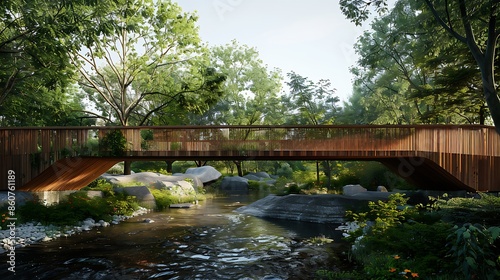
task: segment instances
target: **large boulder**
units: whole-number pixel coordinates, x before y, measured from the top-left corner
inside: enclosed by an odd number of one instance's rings
[[[184,181],[188,179],[193,182],[193,185],[197,187],[202,187],[203,183],[197,176],[184,174],[168,175],[164,175],[159,173],[149,172],[141,172],[128,175],[118,175],[104,174],[100,177],[114,184],[119,185],[131,185],[135,184],[137,185],[152,186],[157,188],[161,188],[165,186],[164,182],[172,182],[175,184],[180,181]]]
[[[352,196],[360,193],[365,192],[368,190],[360,185],[347,185],[343,187],[343,194],[347,196]]]
[[[234,211],[241,213],[259,217],[292,220],[308,222],[325,223],[341,223],[345,221],[345,214],[346,210],[356,207],[363,207],[367,204],[367,200],[361,198],[327,194],[323,195],[299,195],[294,194],[283,196],[270,195],[248,205],[239,208]]]
[[[229,194],[248,194],[249,190],[249,188],[248,179],[236,176],[234,177],[224,177],[224,178],[221,183],[221,191],[222,191]]]
[[[184,181],[179,181],[177,182],[164,182],[165,184],[165,189],[169,190],[172,195],[180,197],[191,195],[196,195],[196,191],[194,187],[188,182]]]
[[[200,179],[203,183],[214,181],[220,178],[222,174],[214,168],[210,166],[203,166],[201,167],[191,168],[187,169],[185,173],[188,174],[194,175]]]
[[[255,176],[262,179],[266,179],[271,178],[269,174],[265,172],[251,172],[247,174],[250,175]]]
[[[155,198],[154,197],[146,186],[137,186],[135,187],[119,187],[115,188],[116,193],[117,192],[122,192],[128,195],[136,197],[137,200],[139,204],[140,205],[147,208],[155,208],[156,206]]]
[[[259,181],[263,179],[262,178],[252,174],[246,174],[248,175],[244,175],[243,178],[245,178],[249,180],[255,181]]]

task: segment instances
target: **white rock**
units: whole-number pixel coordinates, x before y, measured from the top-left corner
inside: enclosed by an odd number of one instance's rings
[[[52,240],[53,239],[47,236],[46,236],[40,241],[45,242],[47,242]]]

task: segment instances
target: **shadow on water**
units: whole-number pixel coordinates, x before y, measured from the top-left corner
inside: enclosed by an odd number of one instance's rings
[[[341,234],[334,230],[337,225],[307,223],[272,219],[264,219],[238,214],[232,210],[252,202],[250,197],[241,196],[216,199],[210,200],[188,209],[170,209],[160,212],[154,212],[130,219],[118,225],[94,230],[69,237],[16,250],[16,274],[7,270],[9,265],[2,261],[0,279],[171,279],[288,279],[299,270],[308,270],[308,257],[314,256],[314,247],[309,248],[303,243],[303,239],[323,235],[340,242]],[[143,223],[146,218],[152,219],[155,223]],[[7,260],[7,255],[1,255],[0,258]],[[309,276],[313,276],[315,271],[311,271]]]

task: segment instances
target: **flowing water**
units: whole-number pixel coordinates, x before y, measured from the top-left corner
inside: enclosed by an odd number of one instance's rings
[[[301,222],[263,219],[239,214],[233,211],[238,207],[250,203],[252,198],[245,196],[209,200],[188,209],[170,209],[133,218],[114,226],[95,229],[91,231],[45,243],[34,245],[16,250],[16,273],[8,272],[7,255],[0,255],[3,260],[0,266],[0,279],[189,279],[314,279],[315,271],[324,264],[326,252],[319,246],[305,244],[304,239],[323,235],[340,241],[339,233],[334,230],[336,226]],[[154,220],[154,223],[144,223],[147,218]]]

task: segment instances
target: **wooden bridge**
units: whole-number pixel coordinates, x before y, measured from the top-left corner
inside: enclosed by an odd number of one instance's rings
[[[35,191],[81,189],[118,162],[126,160],[336,160],[367,160],[380,161],[402,177],[425,189],[483,191],[500,191],[500,137],[492,127],[475,125],[418,125],[408,126],[380,125],[358,125],[354,126],[176,126],[154,127],[72,127],[0,128],[0,186],[7,191],[9,170],[15,172],[16,190]],[[104,144],[106,136],[119,130],[126,140],[126,150],[116,149]]]

